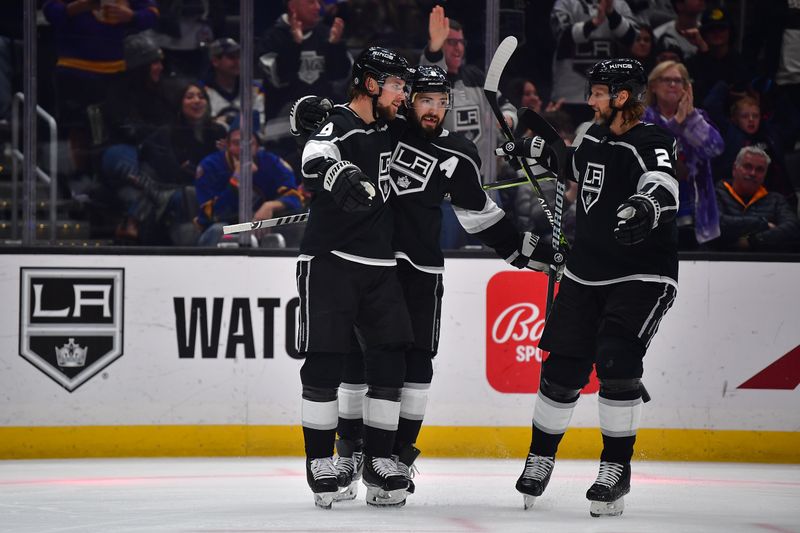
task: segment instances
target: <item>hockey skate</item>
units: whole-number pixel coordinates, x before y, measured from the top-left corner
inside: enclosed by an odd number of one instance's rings
[[[536,498],[542,494],[546,488],[551,476],[554,466],[554,457],[550,457],[542,456],[530,453],[527,458],[525,464],[524,471],[518,479],[516,485],[516,489],[523,494],[524,500],[524,509],[527,510],[532,508],[535,502]]]
[[[393,458],[375,457],[365,456],[364,463],[363,480],[367,488],[366,502],[370,505],[385,507],[396,507],[404,505],[407,494],[408,482],[406,478],[400,471]]]
[[[337,475],[336,468],[332,457],[327,458],[309,459],[306,460],[307,481],[313,493],[315,505],[321,508],[330,509],[335,497],[338,493]]]
[[[588,490],[586,496],[590,501],[590,515],[594,517],[607,516],[618,516],[622,514],[624,509],[624,496],[630,492],[630,464],[601,461],[598,476],[594,483]]]
[[[336,447],[338,455],[336,462],[337,480],[340,490],[333,501],[348,501],[356,498],[358,491],[358,482],[362,476],[364,461],[363,453],[361,450],[361,441],[357,442],[345,439],[339,439],[336,443]]]
[[[412,478],[413,478],[417,470],[414,463],[421,451],[412,445],[407,445],[401,449],[398,455],[393,455],[393,459],[396,461],[398,469],[405,477],[409,484],[406,492],[412,495],[415,491],[415,485]]]

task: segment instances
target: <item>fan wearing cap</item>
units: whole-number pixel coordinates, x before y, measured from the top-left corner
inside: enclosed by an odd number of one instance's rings
[[[752,65],[733,47],[733,26],[728,12],[720,7],[714,7],[704,11],[701,20],[700,33],[707,46],[707,50],[701,51],[685,62],[693,81],[694,97],[697,102],[703,103],[706,97],[716,83],[723,82],[730,86],[742,86],[754,77],[755,72]]]
[[[208,46],[208,52],[211,70],[204,83],[209,99],[210,112],[213,119],[227,127],[239,114],[241,107],[240,80],[240,44],[231,38],[222,38],[212,41]],[[257,116],[254,132],[260,136],[264,134],[265,120],[265,92],[260,80],[253,80],[252,89],[252,107]]]
[[[676,297],[678,274],[676,211],[679,185],[675,177],[675,140],[664,128],[640,122],[645,109],[641,99],[647,82],[642,64],[629,58],[600,61],[589,70],[587,100],[596,117],[571,156],[571,178],[579,183],[575,240],[556,299],[538,346],[551,354],[544,362],[533,416],[531,445],[525,466],[515,488],[524,495],[526,509],[544,492],[553,470],[557,448],[568,426],[574,408],[594,366],[600,382],[599,419],[603,445],[598,476],[586,494],[592,516],[620,515],[624,505],[623,496],[630,491],[631,460],[643,404],[643,359],[660,322]],[[530,140],[514,143],[521,146],[519,153],[530,156]]]

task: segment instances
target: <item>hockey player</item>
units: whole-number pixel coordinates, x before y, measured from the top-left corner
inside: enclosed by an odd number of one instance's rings
[[[302,166],[305,186],[314,194],[297,264],[297,285],[300,297],[299,351],[306,357],[301,369],[302,395],[302,423],[305,443],[307,480],[318,506],[329,509],[338,489],[336,469],[332,455],[338,418],[337,396],[345,355],[350,351],[352,334],[356,328],[368,350],[364,363],[367,391],[365,399],[364,448],[365,458],[364,481],[368,486],[368,501],[379,503],[379,498],[391,498],[408,487],[408,483],[391,458],[400,409],[400,397],[405,371],[405,350],[412,341],[411,325],[396,274],[396,262],[391,245],[392,219],[387,204],[390,191],[388,169],[392,143],[384,121],[393,119],[404,100],[404,85],[408,72],[406,59],[388,50],[374,46],[363,52],[353,66],[349,104],[335,108],[321,127],[311,137],[303,149]]]
[[[639,122],[644,110],[640,100],[647,78],[640,63],[629,58],[600,61],[590,69],[587,99],[596,116],[573,155],[571,168],[579,189],[575,240],[554,305],[539,345],[551,353],[544,363],[533,418],[530,452],[515,488],[524,495],[526,510],[545,489],[553,470],[557,447],[568,426],[582,387],[587,383],[593,363],[600,381],[599,418],[603,444],[598,477],[587,493],[591,516],[618,515],[623,512],[623,496],[630,491],[631,458],[641,415],[643,358],[660,322],[676,297],[678,275],[676,214],[678,186],[675,176],[675,141],[664,129]],[[529,152],[534,143],[530,138],[508,150],[517,155]]]
[[[401,396],[400,416],[394,451],[398,466],[409,480],[409,493],[415,492],[410,470],[419,452],[414,446],[424,417],[433,370],[432,360],[438,349],[444,264],[439,238],[442,222],[441,200],[448,194],[461,225],[515,267],[544,270],[552,259],[552,246],[530,232],[520,233],[482,189],[480,183],[480,160],[475,144],[462,135],[449,132],[441,126],[452,103],[451,85],[445,72],[439,66],[418,66],[412,76],[407,102],[408,118],[398,118],[389,125],[397,139],[390,165],[390,182],[394,195],[391,201],[395,228],[393,242],[394,254],[398,261],[398,274],[411,318],[415,339],[414,346],[405,353],[406,373]],[[359,354],[354,354],[348,362],[339,392],[339,439],[337,443],[340,485],[344,490],[340,499],[355,498],[359,466],[364,386]],[[317,114],[309,111],[311,121]]]

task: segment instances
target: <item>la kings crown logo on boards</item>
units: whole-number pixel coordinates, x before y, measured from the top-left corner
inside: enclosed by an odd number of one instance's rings
[[[71,393],[123,354],[123,291],[124,273],[122,268],[24,268],[20,268],[20,355]]]

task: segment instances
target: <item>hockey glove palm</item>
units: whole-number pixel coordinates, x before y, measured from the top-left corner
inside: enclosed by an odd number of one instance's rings
[[[333,107],[333,103],[328,98],[320,98],[313,95],[309,95],[296,100],[291,107],[289,117],[291,134],[295,136],[307,136],[314,132],[325,120]]]
[[[616,241],[623,245],[633,245],[644,241],[654,227],[656,226],[660,209],[657,200],[650,195],[640,193],[630,197],[617,208],[617,227],[613,230]]]
[[[545,148],[545,142],[542,137],[537,136],[530,138],[522,138],[506,142],[500,147],[495,150],[496,155],[512,158],[516,157],[520,157],[537,159],[541,158]]]
[[[331,166],[325,174],[324,181],[324,188],[332,193],[335,203],[345,212],[358,212],[370,210],[376,190],[367,175],[361,172],[359,168],[348,161],[341,161]]]

